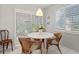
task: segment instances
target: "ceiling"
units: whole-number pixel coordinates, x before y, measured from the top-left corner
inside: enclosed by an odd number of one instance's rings
[[[40,7],[45,8],[51,5],[52,4],[34,4],[31,6]]]
[[[0,5],[4,5],[8,6],[7,5],[11,6],[22,7],[26,7],[24,8],[29,7],[34,7],[39,8],[37,7],[44,8],[45,8],[52,5],[53,4],[2,4]]]
[[[14,4],[15,6],[19,6],[22,7],[20,6],[25,7],[38,7],[45,8],[51,5],[52,4]]]

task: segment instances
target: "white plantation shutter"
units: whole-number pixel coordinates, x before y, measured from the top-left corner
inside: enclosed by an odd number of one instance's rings
[[[56,16],[56,20],[60,20],[58,21],[56,21],[56,25],[57,23],[56,27],[61,29],[62,27],[64,30],[75,31],[79,31],[79,5],[72,5],[74,6],[69,6],[60,10],[57,11]]]

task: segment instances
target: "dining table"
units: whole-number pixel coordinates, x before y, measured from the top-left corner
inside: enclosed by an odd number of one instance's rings
[[[46,51],[48,50],[46,48],[47,46],[46,46],[47,44],[46,43],[47,43],[47,39],[50,38],[54,37],[54,34],[49,32],[31,32],[31,33],[27,34],[27,36],[33,39],[35,38],[35,39],[39,39],[41,40],[44,39],[44,45],[42,44],[42,49],[45,49],[43,51],[44,54],[48,53]],[[45,45],[45,46],[44,45]],[[44,47],[43,47],[44,46]]]

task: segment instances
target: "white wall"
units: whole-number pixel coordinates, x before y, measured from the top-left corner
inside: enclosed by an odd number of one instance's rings
[[[63,32],[63,36],[61,40],[61,45],[63,45],[69,48],[79,52],[79,45],[78,47],[79,43],[79,34],[69,33]]]
[[[0,15],[0,25],[1,25],[1,13]],[[1,5],[0,7],[0,14],[1,12]],[[0,26],[0,27],[1,27],[1,26]]]
[[[61,45],[63,45],[74,50],[79,52],[79,46],[78,48],[79,42],[79,32],[78,34],[70,32],[70,33],[62,31],[63,32],[63,36],[61,41]],[[47,25],[47,31],[52,32],[57,31],[61,31],[56,29],[55,30],[55,25],[56,15],[56,11],[68,5],[63,4],[65,5],[61,4],[63,5],[51,5],[50,7],[46,8],[46,17],[49,16],[50,16],[50,24]],[[47,20],[46,20],[47,22],[49,21]]]
[[[14,27],[14,11],[12,7],[11,6],[7,6],[7,7],[3,5],[2,7],[1,5],[1,14],[0,12],[1,18],[1,28],[0,29],[8,29],[10,32],[10,36],[12,39],[14,35],[11,34],[14,34],[14,29],[13,31]]]

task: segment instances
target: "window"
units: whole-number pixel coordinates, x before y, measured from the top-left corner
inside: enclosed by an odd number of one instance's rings
[[[38,26],[42,23],[41,22],[42,17],[39,17],[31,14],[19,12],[16,12],[16,32],[17,36],[22,35],[27,35],[27,33],[31,33],[30,32],[38,30]]]
[[[57,11],[56,14],[56,28],[57,28],[69,31],[79,31],[79,5],[74,5],[70,6],[72,5],[69,6],[64,8]]]

